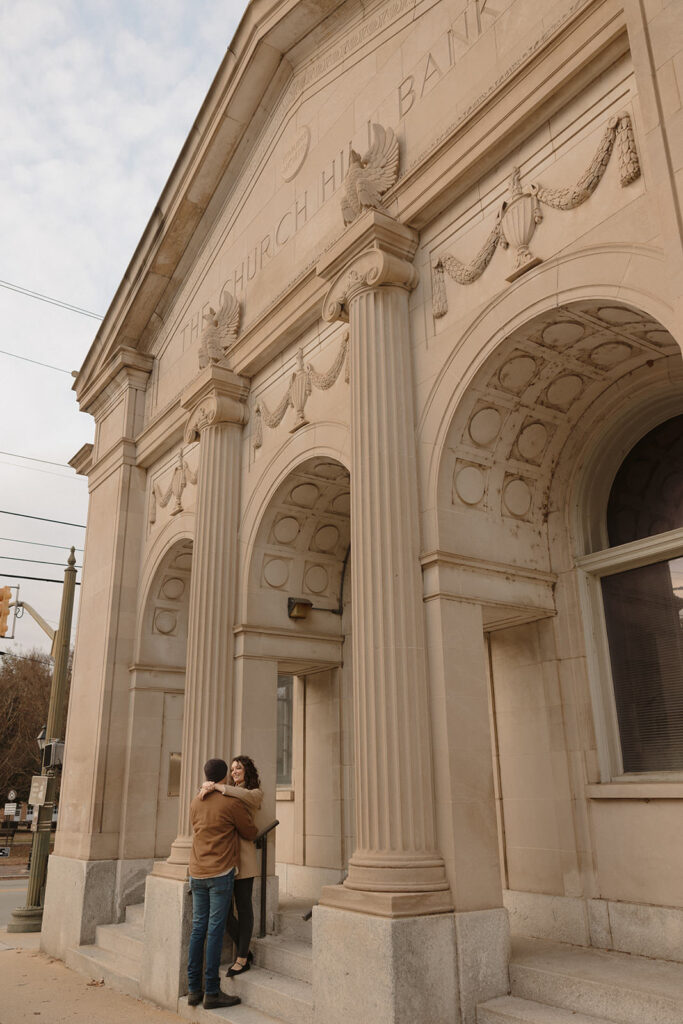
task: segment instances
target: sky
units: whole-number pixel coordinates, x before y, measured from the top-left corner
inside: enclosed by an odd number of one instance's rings
[[[80,367],[99,326],[99,320],[31,298],[6,286],[31,290],[102,316],[107,310],[247,4],[246,0],[167,0],[161,5],[136,0],[0,0],[0,122],[4,127],[0,159],[0,305],[0,574],[0,586],[20,586],[20,598],[34,606],[53,628],[58,624],[61,586],[17,578],[31,576],[61,581],[70,545],[76,546],[77,565],[81,564],[87,514],[87,482],[68,467],[68,460],[95,435],[92,417],[79,413],[69,373]],[[15,640],[0,639],[0,650],[24,654],[32,647],[51,648],[47,635],[25,613],[15,626]]]

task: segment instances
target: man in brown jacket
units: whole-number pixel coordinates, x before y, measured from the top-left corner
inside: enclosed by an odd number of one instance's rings
[[[188,958],[188,1005],[195,1006],[203,999],[203,1008],[210,1009],[235,1005],[241,1001],[238,997],[227,995],[220,990],[219,975],[220,958],[228,911],[231,903],[235,871],[239,863],[239,836],[252,841],[258,833],[250,813],[241,801],[232,797],[226,798],[214,790],[203,801],[197,795],[191,803],[190,810],[193,838],[189,867],[191,891],[193,898],[193,916]],[[224,759],[212,758],[203,766],[206,781],[221,783],[227,780],[228,767]],[[202,963],[204,958],[205,986],[202,992]]]

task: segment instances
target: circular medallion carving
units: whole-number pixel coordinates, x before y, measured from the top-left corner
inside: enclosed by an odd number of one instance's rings
[[[331,510],[341,515],[350,515],[350,492],[344,492],[344,493],[337,495],[331,503]]]
[[[673,339],[667,330],[659,329],[646,332],[646,338],[651,342],[658,345],[669,345],[673,343]]]
[[[309,126],[302,126],[294,134],[282,155],[281,170],[282,177],[285,182],[292,181],[301,169],[308,154],[311,138]]]
[[[584,336],[584,329],[583,325],[575,322],[559,322],[548,326],[543,330],[542,335],[543,341],[549,345],[565,347],[576,342]]]
[[[339,531],[337,527],[332,524],[328,524],[323,526],[315,533],[314,540],[315,547],[319,550],[325,552],[333,550],[339,539]]]
[[[314,594],[320,594],[327,588],[328,582],[328,572],[322,565],[313,565],[307,571],[305,575],[304,582],[307,589]]]
[[[319,462],[315,468],[315,474],[325,479],[331,480],[335,480],[343,476],[347,475],[347,471],[341,464],[333,462]]]
[[[289,567],[287,562],[281,559],[275,558],[267,562],[264,568],[264,578],[269,585],[274,588],[280,588],[287,582],[289,574]]]
[[[167,610],[156,610],[154,621],[155,630],[162,635],[169,635],[173,633],[177,626],[177,613]]]
[[[474,414],[469,424],[468,430],[471,438],[476,444],[483,446],[489,445],[495,440],[498,435],[502,421],[501,413],[495,408],[489,407],[480,410]]]
[[[593,364],[602,368],[610,368],[619,364],[629,357],[631,353],[631,347],[623,342],[610,342],[599,345],[591,351],[589,358]]]
[[[517,439],[517,447],[520,454],[523,458],[532,461],[538,461],[544,450],[548,439],[548,433],[546,428],[541,422],[536,422],[528,425],[521,431]]]
[[[510,514],[517,517],[523,517],[528,513],[531,506],[532,496],[529,486],[524,480],[517,478],[511,480],[506,486],[503,493],[503,499],[505,507]]]
[[[583,389],[583,381],[581,377],[573,374],[570,374],[559,377],[551,383],[547,390],[546,395],[548,403],[558,408],[565,410],[579,397]]]
[[[280,519],[273,527],[273,535],[278,542],[284,544],[290,544],[294,541],[298,534],[300,529],[298,521],[293,517],[287,516]]]
[[[160,589],[160,596],[170,600],[179,600],[185,590],[185,580],[171,577],[164,580]]]
[[[459,498],[466,504],[471,505],[475,505],[479,503],[483,497],[485,490],[485,476],[480,468],[473,466],[466,466],[457,472],[454,482],[455,491]]]
[[[597,309],[597,316],[606,323],[618,325],[627,324],[633,324],[639,322],[641,318],[635,311],[619,306],[607,306]]]
[[[504,389],[515,392],[521,391],[532,379],[536,370],[536,364],[534,359],[529,356],[518,356],[513,358],[503,365],[499,373],[499,382]]]
[[[294,487],[290,495],[290,500],[295,504],[301,507],[312,508],[318,498],[320,492],[314,484],[308,483],[303,483]]]

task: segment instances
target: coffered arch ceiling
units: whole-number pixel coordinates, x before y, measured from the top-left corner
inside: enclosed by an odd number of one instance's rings
[[[452,420],[440,466],[438,494],[441,542],[464,554],[470,541],[476,555],[518,564],[538,557],[538,527],[546,523],[550,486],[563,448],[593,407],[640,377],[645,391],[649,380],[661,375],[672,361],[680,363],[680,351],[672,335],[644,312],[615,302],[590,300],[564,305],[538,316],[513,333],[492,354],[469,386]],[[462,532],[462,518],[496,520],[501,527],[499,551],[487,557],[484,545],[477,550],[476,529]],[[454,527],[454,517],[460,524],[459,530]]]
[[[325,457],[315,457],[307,460],[291,471],[270,500],[260,524],[250,564],[249,621],[263,624],[267,622],[287,623],[287,597],[304,598],[320,609],[333,610],[339,607],[350,542],[350,477],[347,469],[340,463]]]

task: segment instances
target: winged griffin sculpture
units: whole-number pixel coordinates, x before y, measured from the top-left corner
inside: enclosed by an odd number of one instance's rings
[[[205,325],[201,335],[199,351],[199,368],[203,370],[210,362],[215,363],[222,359],[236,340],[239,328],[240,316],[239,300],[226,290],[221,293],[221,304],[217,313],[211,306],[208,314],[203,314]]]
[[[363,158],[353,148],[350,153],[350,165],[344,180],[344,195],[341,201],[342,212],[345,224],[349,225],[367,208],[385,210],[380,197],[394,185],[398,177],[399,157],[399,143],[392,129],[386,129],[378,124],[372,124],[374,142]]]

